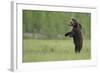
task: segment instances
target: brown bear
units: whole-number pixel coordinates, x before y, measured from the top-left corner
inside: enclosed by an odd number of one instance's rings
[[[82,27],[80,23],[74,18],[72,18],[69,26],[72,26],[72,30],[69,32],[65,34],[65,36],[69,36],[73,38],[73,40],[75,47],[75,53],[80,53],[81,49],[82,49],[83,41],[82,30],[81,32]]]

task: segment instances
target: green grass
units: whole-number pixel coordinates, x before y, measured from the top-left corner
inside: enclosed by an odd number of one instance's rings
[[[23,42],[23,62],[33,62],[48,61],[56,61],[71,60],[83,60],[90,59],[91,57],[91,46],[90,42],[92,41],[89,40],[84,40],[84,42],[82,50],[80,54],[75,54],[74,49],[74,45],[72,40],[44,40],[28,39],[24,39]]]

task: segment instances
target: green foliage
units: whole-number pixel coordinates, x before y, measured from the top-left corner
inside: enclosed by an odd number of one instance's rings
[[[90,59],[91,57],[91,49],[90,40],[84,40],[83,47],[80,54],[76,54],[74,51],[74,46],[72,42],[72,40],[44,40],[28,39],[24,39],[23,42],[23,62],[32,62],[47,61],[55,61],[70,60],[81,60]]]
[[[91,35],[91,22],[90,24],[91,20],[90,21],[91,17],[91,14],[89,13],[85,13],[69,12],[59,12],[53,11],[55,12],[51,11],[53,12],[49,11],[44,11],[28,10],[23,10],[23,34],[30,33],[34,34],[33,35],[31,38],[38,39],[65,39],[64,34],[69,31],[71,30],[69,26],[68,25],[70,21],[71,17],[74,17],[79,21],[83,28],[82,30],[85,38],[88,39],[90,39]],[[27,36],[23,36],[24,38]]]

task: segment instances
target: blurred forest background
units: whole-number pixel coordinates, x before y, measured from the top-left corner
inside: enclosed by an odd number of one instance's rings
[[[76,18],[82,26],[82,30],[84,37],[84,39],[90,39],[91,37],[91,14],[89,13],[85,13],[69,12],[64,12],[48,11],[44,11],[28,10],[23,10],[23,37],[26,39],[30,38],[33,39],[65,39],[64,33],[65,35],[65,33],[70,31],[71,29],[69,25],[68,27],[69,21],[70,23],[71,17],[72,17]]]

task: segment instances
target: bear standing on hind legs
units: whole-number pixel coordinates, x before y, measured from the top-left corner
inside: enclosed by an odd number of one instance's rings
[[[72,18],[69,26],[72,26],[72,30],[69,32],[65,34],[65,36],[69,36],[73,38],[73,40],[75,47],[75,53],[80,53],[81,49],[82,49],[83,41],[82,30],[81,32],[82,26],[81,25],[76,19]]]

